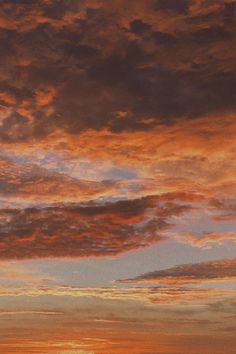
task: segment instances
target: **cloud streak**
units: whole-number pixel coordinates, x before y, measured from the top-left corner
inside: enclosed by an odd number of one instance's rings
[[[61,315],[63,314],[63,312],[55,311],[51,311],[43,310],[39,311],[33,310],[29,310],[21,311],[23,310],[18,311],[6,310],[0,310],[0,316],[15,316],[34,315],[38,316],[36,315],[54,316]]]
[[[139,301],[149,303],[155,305],[159,304],[166,305],[196,302],[201,302],[206,303],[206,300],[210,302],[219,300],[223,297],[233,297],[236,291],[217,288],[205,289],[198,288],[176,287],[166,286],[168,287],[128,287],[124,288],[116,287],[112,287],[88,288],[68,286],[49,286],[27,287],[1,287],[0,296],[30,296],[37,297],[49,295],[52,296],[73,297],[78,298],[83,297],[118,301],[123,300],[128,301]]]
[[[195,247],[202,248],[208,247],[213,245],[216,244],[221,244],[225,241],[230,241],[235,243],[236,241],[236,233],[234,232],[206,232],[208,233],[198,234],[194,234],[188,233],[190,234],[185,234],[175,235],[175,237],[179,242],[188,243]]]
[[[177,266],[164,270],[156,271],[144,274],[134,278],[124,280],[121,282],[154,282],[170,284],[183,284],[200,283],[214,281],[236,280],[236,259],[234,258],[232,259],[225,259],[221,260],[211,261],[189,264],[185,264]]]

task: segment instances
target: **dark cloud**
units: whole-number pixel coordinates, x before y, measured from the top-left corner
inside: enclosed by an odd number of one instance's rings
[[[232,220],[232,221],[236,219],[236,201],[233,193],[231,196],[227,198],[219,199],[214,198],[209,201],[209,209],[215,212],[215,213],[214,217],[215,221],[223,221]],[[232,184],[231,183],[230,188],[233,192],[234,190],[234,185]]]
[[[53,1],[49,1],[48,4],[46,3],[43,9],[43,12],[45,16],[53,19],[62,19],[63,17],[66,13],[71,7],[73,2],[71,1],[67,1],[55,0]]]
[[[156,3],[157,8],[163,10],[168,11],[172,11],[179,14],[186,14],[190,3],[192,3],[188,0],[175,0],[177,1],[169,0],[157,0]]]
[[[171,217],[179,215],[188,210],[191,206],[168,202],[168,195],[167,200],[159,205],[160,199],[154,196],[137,199],[97,205],[93,203],[77,205],[76,204],[66,205],[61,204],[49,207],[41,208],[13,209],[0,209],[0,220],[1,226],[0,233],[0,259],[17,259],[71,257],[106,256],[113,255],[147,246],[162,240],[161,231],[171,227],[170,221]]]
[[[155,32],[153,35],[154,38],[158,46],[158,44],[164,44],[162,45],[169,44],[175,44],[177,41],[176,37],[171,34],[162,32]]]
[[[213,27],[201,29],[193,34],[195,40],[200,43],[216,41],[222,41],[226,40],[230,38],[230,33],[228,33],[224,27],[223,27],[217,26],[219,27]]]
[[[7,142],[24,141],[33,137],[41,138],[59,128],[77,134],[90,128],[98,130],[104,128],[115,131],[134,130],[145,130],[161,123],[169,124],[179,119],[188,119],[235,109],[235,65],[232,59],[233,53],[226,50],[235,42],[233,19],[234,3],[230,1],[224,6],[218,0],[213,8],[206,2],[202,2],[201,8],[197,1],[131,1],[127,7],[122,0],[118,0],[113,3],[85,1],[80,3],[73,1],[58,1],[54,2],[41,0],[37,2],[5,1],[0,16],[1,75],[0,92],[2,98],[11,95],[12,100],[4,103],[12,109],[1,125],[1,139]],[[35,92],[50,87],[56,91],[51,100],[42,105],[38,103]],[[127,119],[121,120],[116,114],[121,111],[131,112]],[[148,125],[142,122],[152,116],[152,123]],[[131,11],[133,4],[136,10]]]
[[[137,20],[135,20],[130,23],[130,27],[131,31],[139,35],[141,35],[147,32],[147,31],[151,31],[151,25],[150,25],[146,23],[145,23],[141,20],[135,19]]]

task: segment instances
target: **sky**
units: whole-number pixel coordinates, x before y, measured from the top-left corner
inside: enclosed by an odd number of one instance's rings
[[[236,0],[0,0],[0,338],[0,353],[8,354],[234,354],[236,345],[236,126]]]

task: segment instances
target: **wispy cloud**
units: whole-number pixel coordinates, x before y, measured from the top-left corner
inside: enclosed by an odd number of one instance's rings
[[[161,270],[156,271],[147,273],[134,278],[123,280],[123,282],[153,282],[175,284],[186,284],[207,282],[214,281],[236,280],[236,258],[227,259],[188,264],[179,265],[172,268]]]
[[[232,297],[235,295],[235,291],[218,288],[194,288],[166,286],[164,287],[129,287],[123,288],[117,287],[95,288],[88,288],[68,286],[42,286],[44,285],[36,287],[2,287],[0,291],[0,296],[33,296],[37,297],[46,295],[64,297],[73,297],[77,298],[86,297],[92,297],[92,298],[118,301],[123,300],[128,300],[145,302],[153,304],[175,304],[187,302],[201,302],[206,303],[206,301],[219,300],[223,297]]]
[[[14,310],[16,311],[10,310],[0,310],[0,316],[13,316],[36,315],[55,316],[64,314],[62,313],[64,312],[57,311],[37,310]]]
[[[236,241],[236,233],[234,232],[230,232],[224,231],[226,232],[208,232],[199,234],[195,233],[182,234],[178,234],[174,236],[178,242],[188,243],[195,247],[203,248],[208,247],[215,244],[221,244],[225,241],[231,241],[235,243]]]

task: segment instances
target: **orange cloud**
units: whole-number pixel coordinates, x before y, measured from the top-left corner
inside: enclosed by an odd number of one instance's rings
[[[76,135],[66,134],[61,131],[57,131],[48,138],[38,143],[37,147],[47,147],[47,151],[57,151],[63,153],[68,161],[78,156],[92,159],[95,163],[99,161],[109,161],[126,166],[134,167],[140,170],[142,177],[146,178],[146,185],[150,184],[151,188],[155,191],[187,190],[197,191],[213,197],[218,194],[226,195],[234,190],[233,178],[236,172],[234,153],[236,128],[233,115],[228,115],[224,117],[224,125],[222,125],[222,117],[215,117],[213,126],[207,118],[180,122],[171,126],[161,126],[146,132],[133,132],[113,133],[106,130],[97,131],[89,130],[79,135],[79,140]],[[27,151],[27,145],[16,147]]]
[[[184,302],[194,302],[206,304],[206,301],[216,301],[222,299],[222,297],[233,297],[236,291],[217,288],[201,288],[173,287],[169,286],[163,287],[129,287],[123,288],[115,287],[93,288],[89,288],[66,286],[44,286],[42,285],[37,287],[30,286],[22,288],[21,287],[3,286],[0,291],[0,296],[42,296],[46,295],[64,297],[73,297],[77,298],[84,297],[109,300],[128,300],[145,302],[157,305],[159,304],[168,305],[180,304]]]
[[[49,104],[53,99],[55,97],[56,91],[53,87],[45,87],[47,88],[42,88],[36,91],[35,94],[36,103],[40,106],[43,106]]]
[[[194,234],[192,233],[175,235],[176,240],[180,242],[186,243],[190,243],[192,246],[201,248],[215,244],[220,244],[225,241],[229,241],[236,242],[236,233],[234,232],[206,232],[208,233],[198,234]]]
[[[30,315],[43,315],[47,316],[62,315],[63,313],[64,312],[55,311],[51,311],[43,310],[39,311],[33,310],[26,310],[24,311],[20,310],[16,311],[6,310],[0,310],[0,316],[13,316]]]
[[[116,182],[105,181],[100,182],[92,181],[80,180],[67,176],[63,173],[53,172],[33,164],[25,164],[15,163],[5,158],[0,157],[0,179],[1,187],[0,196],[3,198],[7,198],[13,200],[35,201],[36,202],[42,201],[46,202],[73,201],[80,201],[105,195],[116,189]]]
[[[42,285],[46,284],[50,282],[55,279],[52,277],[47,275],[39,274],[20,264],[10,263],[1,262],[0,265],[0,281],[7,282],[7,283],[18,282],[22,284],[33,284],[37,285],[41,284]]]
[[[1,209],[0,252],[0,259],[16,259],[74,257],[105,256],[114,255],[150,245],[163,239],[162,231],[173,226],[169,222],[173,216],[178,216],[192,209],[190,204],[179,204],[171,199],[171,195],[164,196],[149,196],[138,199],[128,200],[98,204],[91,202],[87,204],[72,204],[66,205],[62,204],[40,208],[35,207],[23,209]]]
[[[210,261],[192,264],[185,264],[177,266],[164,270],[156,271],[144,274],[134,278],[124,280],[124,282],[154,282],[176,284],[186,284],[207,282],[214,281],[236,280],[236,259],[222,259],[224,260]]]

